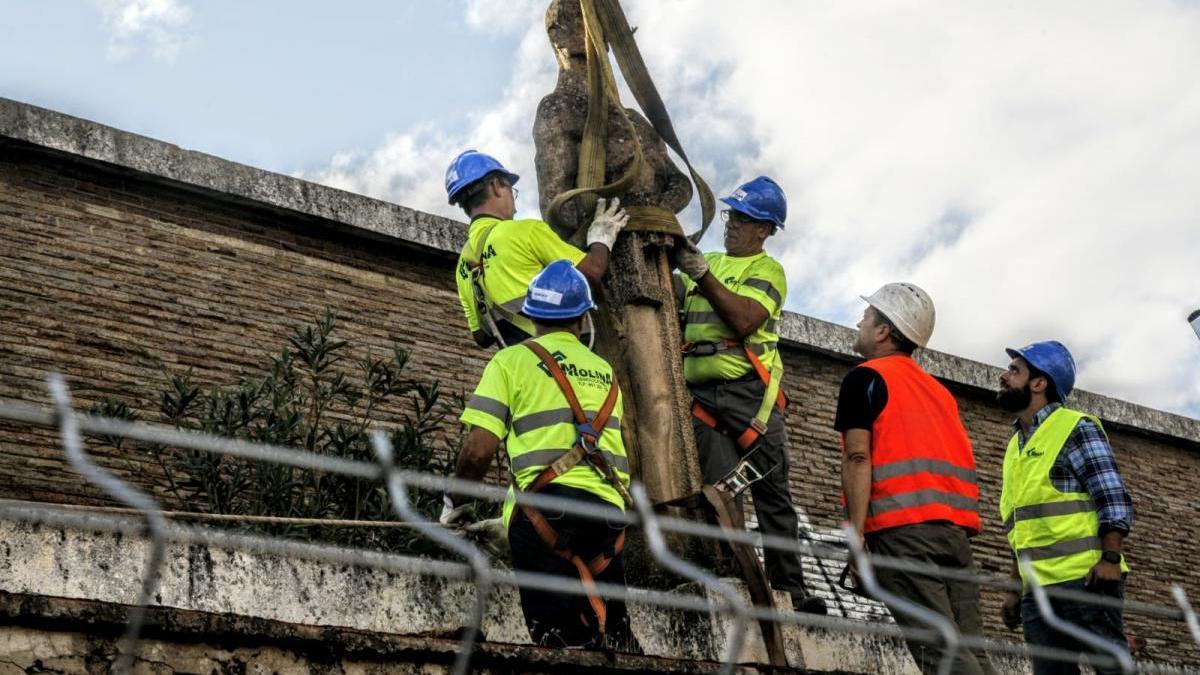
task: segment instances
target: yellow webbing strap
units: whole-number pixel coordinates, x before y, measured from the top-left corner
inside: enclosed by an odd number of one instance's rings
[[[623,231],[630,232],[652,232],[683,236],[682,228],[675,214],[668,209],[652,206],[630,206],[624,208],[629,216],[629,221]]]
[[[702,210],[701,230],[695,236],[697,242],[709,227],[715,214],[715,200],[712,191],[692,165],[679,140],[663,101],[654,84],[634,39],[633,33],[618,0],[596,0],[601,21],[620,69],[634,97],[654,129],[669,147],[678,154],[685,164],[696,187]]]
[[[607,43],[593,0],[580,0],[584,26],[587,67],[588,95],[588,112],[580,144],[576,188],[557,195],[546,208],[547,220],[553,225],[559,225],[559,212],[563,205],[576,197],[580,197],[580,213],[589,214],[594,209],[596,197],[615,195],[626,189],[643,169],[643,155],[634,124],[620,101],[607,52]],[[614,103],[634,143],[635,159],[624,174],[612,183],[604,184],[606,128],[610,101]]]
[[[630,89],[654,130],[683,160],[696,186],[702,209],[701,229],[691,236],[697,241],[706,232],[715,214],[714,194],[691,164],[674,130],[669,116],[638,49],[631,29],[618,0],[580,0],[585,32],[588,84],[588,112],[580,145],[576,187],[554,197],[546,209],[547,221],[556,226],[560,224],[559,211],[566,202],[580,198],[580,213],[589,214],[594,209],[596,196],[608,197],[624,191],[644,167],[644,157],[634,124],[620,100],[607,52],[610,45]],[[634,160],[625,173],[613,182],[604,185],[606,126],[610,102],[617,109],[634,143]],[[675,228],[662,230],[674,234],[683,233],[676,223]]]
[[[759,433],[765,432],[766,426],[772,413],[773,408],[777,406],[777,399],[782,378],[782,368],[778,363],[770,372],[770,378],[767,383],[766,392],[754,419],[760,424],[763,431]]]

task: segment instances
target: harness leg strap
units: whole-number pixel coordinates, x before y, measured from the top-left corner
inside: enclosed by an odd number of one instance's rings
[[[597,619],[599,633],[604,634],[606,629],[607,610],[605,600],[596,594],[594,576],[603,572],[611,563],[624,547],[625,533],[621,532],[613,546],[611,552],[605,551],[586,563],[575,553],[567,548],[559,546],[559,537],[557,533],[536,508],[528,505],[521,505],[523,512],[547,547],[558,556],[568,561],[574,566],[584,588],[587,600]]]

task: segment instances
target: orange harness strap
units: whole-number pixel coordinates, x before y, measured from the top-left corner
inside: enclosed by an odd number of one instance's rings
[[[603,477],[616,486],[624,498],[627,493],[600,452],[588,452],[587,445],[594,448],[614,410],[619,389],[615,377],[604,402],[594,418],[588,420],[570,382],[552,355],[543,347],[532,340],[527,340],[523,344],[538,356],[560,388],[574,416],[580,437],[573,447],[553,462],[539,474],[525,491],[537,492],[586,458]],[[559,535],[536,508],[522,503],[521,509],[544,543],[558,556],[572,563],[585,590],[587,599],[597,619],[599,633],[605,633],[607,614],[605,600],[595,594],[595,575],[602,573],[621,552],[625,542],[625,532],[621,532],[611,548],[585,563],[574,551],[559,545]]]
[[[717,344],[716,351],[724,351],[740,347],[751,364],[763,385],[769,388],[771,376],[769,371],[747,343],[733,340],[725,340]],[[745,451],[752,447],[767,429],[753,418],[750,425],[734,438],[739,449]],[[693,416],[708,426],[722,433],[733,436],[732,432],[718,421],[714,415],[694,400],[691,411]],[[785,410],[788,402],[781,386],[776,397],[776,405],[780,411]],[[682,347],[685,353],[694,347],[694,343],[687,343]]]

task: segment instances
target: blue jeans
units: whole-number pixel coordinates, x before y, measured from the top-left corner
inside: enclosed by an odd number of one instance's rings
[[[1123,625],[1122,610],[1064,599],[1051,597],[1050,602],[1054,613],[1060,618],[1122,646],[1127,645]],[[1082,652],[1094,652],[1095,650],[1075,639],[1050,627],[1041,616],[1032,594],[1026,592],[1021,601],[1021,614],[1026,644]],[[1078,675],[1080,671],[1078,662],[1033,658],[1033,675]],[[1047,587],[1086,592],[1100,592],[1084,588],[1084,580],[1080,579]],[[1101,594],[1123,600],[1125,582],[1123,577],[1117,586]],[[1121,672],[1115,667],[1102,668],[1097,666],[1096,671],[1102,675]]]

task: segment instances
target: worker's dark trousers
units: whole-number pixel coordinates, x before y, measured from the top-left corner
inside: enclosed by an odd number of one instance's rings
[[[1050,597],[1050,603],[1055,615],[1065,620],[1122,646],[1128,644],[1124,631],[1122,609],[1105,607],[1067,599]],[[1037,609],[1036,602],[1032,595],[1026,593],[1021,601],[1021,614],[1025,639],[1028,644],[1082,652],[1095,652],[1094,648],[1087,646],[1076,639],[1050,627]],[[1034,675],[1078,675],[1080,671],[1079,664],[1056,660],[1032,658]],[[1118,599],[1123,599],[1125,582],[1123,577],[1119,584],[1101,591],[1086,588],[1083,579],[1052,585],[1047,588],[1069,589],[1079,592],[1097,592]],[[1092,667],[1102,675],[1120,672],[1120,667],[1100,665]]]
[[[769,420],[766,433],[759,442],[763,445],[750,461],[762,471],[771,470],[764,479],[750,487],[760,532],[764,534],[780,536],[792,540],[798,537],[798,520],[790,497],[785,413],[775,408]],[[693,397],[723,425],[737,434],[748,427],[761,405],[765,390],[764,386],[754,373],[731,381],[717,381],[689,386]],[[741,459],[741,453],[733,438],[693,418],[693,425],[704,483],[713,484],[731,471]],[[795,595],[806,595],[802,566],[798,553],[767,548],[765,552],[766,567],[771,586]]]
[[[624,601],[607,599],[606,638],[601,642],[594,613],[586,597],[582,595],[561,594],[522,587],[519,592],[523,614],[533,642],[542,646],[565,648],[610,648],[618,651],[640,652],[631,636]],[[604,551],[610,550],[624,526],[619,520],[620,510],[608,502],[584,490],[551,484],[538,493],[573,499],[594,506],[598,519],[568,514],[552,508],[538,509],[558,535],[560,545],[577,553],[583,561],[588,562]],[[545,544],[521,509],[517,507],[510,522],[508,533],[514,569],[579,579],[576,569],[569,561],[557,555]],[[595,576],[597,582],[624,585],[623,555],[618,555],[603,572]],[[604,516],[616,516],[610,523]],[[587,617],[587,625],[580,617]]]
[[[885,567],[875,566],[874,570],[880,586],[891,593],[933,610],[953,621],[961,635],[982,635],[982,622],[979,606],[979,588],[977,583],[929,576]],[[867,548],[872,554],[909,559],[963,571],[976,572],[969,541],[963,529],[947,522],[933,522],[891,528],[866,535]],[[923,674],[937,673],[944,649],[926,641],[908,640],[907,646]],[[951,672],[971,675],[996,673],[985,653],[960,649]],[[889,608],[898,625],[926,630],[928,626],[894,608]]]

